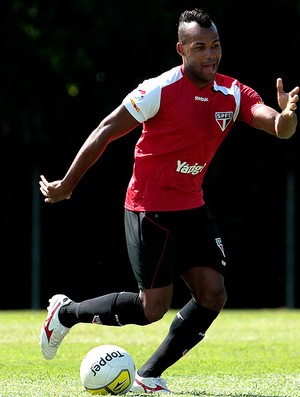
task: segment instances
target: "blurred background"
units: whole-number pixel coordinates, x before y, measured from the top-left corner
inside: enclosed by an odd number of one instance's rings
[[[52,205],[45,204],[39,191],[39,175],[44,174],[48,180],[60,179],[65,173],[78,150],[88,135],[122,100],[124,96],[143,80],[157,75],[182,62],[176,51],[178,17],[183,10],[203,7],[217,24],[224,54],[218,72],[230,75],[257,90],[268,105],[278,108],[276,97],[276,78],[282,76],[286,92],[300,84],[298,57],[300,46],[300,0],[274,0],[270,3],[223,0],[185,1],[164,0],[148,2],[133,0],[66,0],[36,1],[24,0],[8,1],[2,0],[0,4],[1,56],[0,60],[1,196],[1,294],[0,309],[45,309],[49,297],[56,293],[65,293],[76,301],[115,291],[137,290],[127,257],[123,226],[123,206],[125,191],[132,171],[134,145],[140,134],[140,128],[111,144],[101,158],[79,183],[70,200]],[[205,198],[218,220],[229,262],[227,278],[228,308],[300,307],[299,264],[299,165],[299,132],[289,140],[283,141],[239,123],[233,129],[209,168],[205,182]],[[184,286],[179,280],[175,285],[173,307],[180,307],[190,298]]]

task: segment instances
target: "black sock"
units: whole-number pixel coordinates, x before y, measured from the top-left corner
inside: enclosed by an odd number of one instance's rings
[[[147,377],[158,377],[169,367],[177,361],[204,338],[206,331],[217,316],[218,316],[219,312],[205,308],[197,304],[195,300],[191,299],[177,314],[170,326],[169,332],[165,339],[155,352],[149,359],[138,371],[139,375]]]
[[[146,319],[140,298],[138,293],[124,292],[119,293],[113,293],[92,299],[86,300],[80,303],[72,302],[68,305],[61,308],[59,314],[59,318],[62,324],[63,325],[69,328],[78,323],[95,323],[112,326],[121,326],[127,324],[147,325],[150,322]]]

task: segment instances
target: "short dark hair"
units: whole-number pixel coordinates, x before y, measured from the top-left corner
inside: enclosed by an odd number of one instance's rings
[[[180,42],[184,42],[185,40],[185,32],[184,25],[187,23],[196,22],[200,27],[209,28],[212,26],[213,22],[208,14],[201,9],[195,8],[192,10],[186,10],[182,12],[179,18],[178,29],[178,38]]]

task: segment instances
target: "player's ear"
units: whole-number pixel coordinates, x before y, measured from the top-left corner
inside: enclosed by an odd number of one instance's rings
[[[178,53],[180,56],[184,56],[184,51],[183,44],[180,42],[179,41],[176,45],[176,49]]]

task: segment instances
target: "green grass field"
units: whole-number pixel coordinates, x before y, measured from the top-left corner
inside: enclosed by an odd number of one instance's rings
[[[300,397],[300,310],[277,309],[247,310],[229,310],[225,309],[209,330],[203,341],[163,374],[173,392],[178,396],[227,397]],[[44,359],[39,350],[39,332],[47,311],[0,311],[0,397],[87,397],[91,396],[82,386],[79,376],[80,363],[85,353],[95,346],[102,344],[114,344],[122,346],[132,355],[138,368],[158,345],[166,333],[176,311],[171,311],[159,322],[143,328],[132,325],[119,328],[85,324],[79,324],[73,328],[62,344],[55,358],[50,361]],[[138,396],[128,392],[127,396]]]

